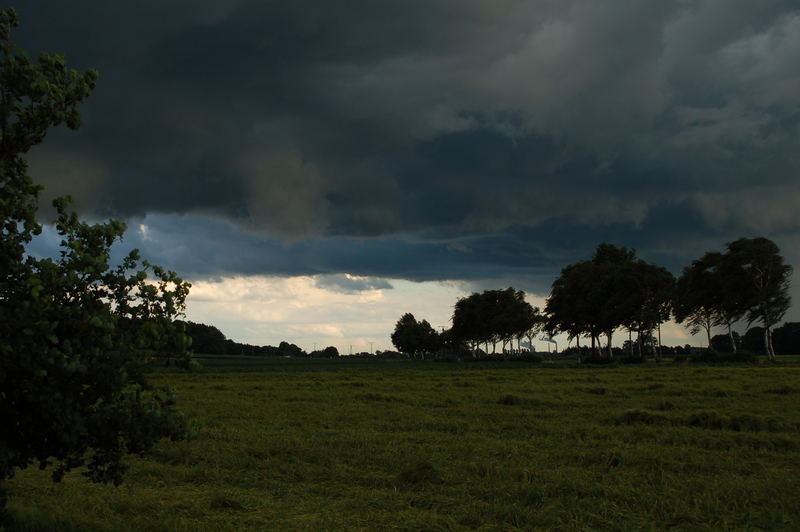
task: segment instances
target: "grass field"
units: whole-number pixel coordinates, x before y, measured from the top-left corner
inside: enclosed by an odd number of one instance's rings
[[[130,459],[131,469],[122,487],[92,485],[73,472],[61,485],[50,482],[46,473],[27,469],[9,483],[14,522],[9,530],[405,530],[665,530],[800,530],[800,368],[795,366],[732,367],[661,364],[611,367],[585,367],[519,363],[492,364],[354,360],[206,360],[206,373],[161,373],[154,378],[179,392],[181,407],[200,430],[193,441],[161,443],[149,457]]]

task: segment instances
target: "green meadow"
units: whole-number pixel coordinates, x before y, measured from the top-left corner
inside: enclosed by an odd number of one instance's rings
[[[9,481],[11,530],[51,531],[258,530],[800,530],[800,366],[644,365],[591,367],[546,363],[450,363],[366,360],[260,360],[230,357],[205,359],[206,370],[198,373],[160,373],[153,380],[178,392],[180,405],[198,433],[191,441],[161,442],[149,456],[131,458],[125,482],[119,487],[91,484],[74,471],[59,485],[33,467]]]

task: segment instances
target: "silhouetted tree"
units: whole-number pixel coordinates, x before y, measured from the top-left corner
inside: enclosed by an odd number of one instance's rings
[[[309,356],[313,358],[335,358],[339,357],[339,353],[337,348],[333,346],[329,346],[321,350],[317,350],[310,352]]]
[[[607,336],[606,357],[612,358],[611,344],[614,331],[620,326],[631,321],[634,311],[631,280],[636,274],[635,267],[635,253],[631,250],[604,243],[598,246],[591,261],[580,261],[563,268],[561,274],[554,282],[544,311],[547,316],[546,329],[552,332],[565,332],[572,338],[579,339],[582,334],[589,334],[592,344],[592,351],[599,351],[599,338],[602,333]]]
[[[216,355],[226,354],[226,337],[219,329],[214,326],[188,321],[183,323],[186,333],[191,339],[191,348],[194,353],[203,354],[218,354]]]
[[[278,351],[280,354],[280,356],[299,357],[307,356],[306,352],[301,348],[297,345],[282,341],[278,346]]]
[[[426,354],[430,355],[438,351],[441,345],[441,341],[438,334],[426,320],[418,322],[412,313],[406,313],[399,319],[391,336],[392,343],[399,351],[424,358]]]
[[[622,323],[630,329],[637,331],[639,356],[643,356],[644,339],[654,331],[658,331],[657,342],[652,342],[657,360],[661,359],[660,346],[660,325],[670,318],[674,291],[676,282],[674,276],[665,268],[639,260],[622,265],[616,285],[617,289],[617,294],[614,299],[622,316]]]
[[[522,336],[534,326],[534,310],[526,300],[524,292],[509,288],[502,290],[492,290],[472,294],[468,297],[459,299],[454,307],[452,334],[458,339],[469,344],[473,353],[481,343],[492,343],[492,353],[496,352],[496,346],[499,341],[503,350],[508,343]]]

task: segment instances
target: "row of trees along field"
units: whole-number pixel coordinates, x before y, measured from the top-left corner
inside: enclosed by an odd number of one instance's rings
[[[424,320],[418,322],[412,314],[404,314],[397,323],[390,339],[400,351],[420,356],[442,352],[477,351],[482,344],[494,354],[499,343],[503,352],[516,341],[516,349],[520,350],[520,339],[526,339],[531,347],[538,333],[564,333],[580,347],[580,338],[589,338],[592,352],[612,358],[612,341],[616,331],[627,330],[630,338],[626,343],[631,355],[645,356],[645,344],[654,346],[655,356],[660,359],[660,326],[672,318],[688,327],[693,334],[704,331],[712,348],[712,328],[725,327],[730,347],[735,353],[739,344],[731,326],[743,320],[749,326],[758,323],[763,337],[763,350],[772,360],[776,356],[771,331],[790,307],[789,285],[792,269],[784,261],[777,246],[767,238],[739,238],[727,244],[725,252],[708,252],[685,268],[677,280],[668,269],[640,260],[633,250],[604,243],[598,246],[592,258],[565,266],[555,281],[543,312],[526,302],[524,293],[512,288],[475,293],[458,301],[453,312],[451,329],[438,333]]]
[[[228,338],[215,326],[189,321],[179,321],[175,322],[182,326],[191,340],[191,347],[193,352],[198,354],[288,357],[335,358],[340,356],[337,347],[331,346],[307,352],[295,344],[283,341],[278,346],[264,345],[255,345],[237,342]]]
[[[59,259],[30,257],[25,248],[42,229],[36,218],[40,188],[29,176],[25,154],[43,140],[50,128],[64,124],[71,129],[78,129],[82,118],[76,107],[90,94],[99,75],[91,70],[81,74],[68,68],[62,55],[41,53],[35,61],[12,43],[11,32],[19,24],[14,9],[0,9],[0,530],[5,516],[6,496],[3,483],[18,470],[36,463],[43,469],[52,465],[53,480],[60,480],[67,471],[85,465],[84,474],[95,481],[119,483],[126,468],[122,458],[128,453],[143,453],[164,437],[180,438],[188,434],[182,416],[175,410],[172,392],[150,386],[145,374],[153,357],[167,357],[176,362],[187,365],[189,340],[173,319],[182,313],[190,285],[168,271],[141,261],[135,249],[116,266],[109,265],[111,245],[122,237],[126,225],[118,221],[92,225],[81,221],[64,198],[54,201],[58,216],[55,226],[62,240]]]

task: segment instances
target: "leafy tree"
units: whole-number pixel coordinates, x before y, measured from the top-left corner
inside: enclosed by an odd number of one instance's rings
[[[469,296],[458,300],[455,305],[452,320],[453,324],[452,331],[453,336],[463,342],[469,344],[470,351],[475,352],[480,344],[489,341],[491,336],[490,331],[485,318],[485,313],[482,307],[483,302],[479,293],[474,293]]]
[[[775,350],[772,343],[771,328],[778,323],[790,306],[791,302],[789,288],[792,268],[784,262],[777,245],[766,237],[752,238],[742,238],[727,244],[727,263],[726,274],[731,285],[737,288],[741,303],[747,309],[746,316],[748,323],[761,322],[764,328],[764,350],[771,360],[775,360]]]
[[[592,351],[599,349],[599,336],[605,334],[607,338],[606,354],[609,359],[612,355],[611,343],[614,331],[620,326],[628,322],[633,311],[631,295],[631,277],[637,273],[632,269],[635,264],[635,253],[631,250],[602,242],[597,248],[591,261],[580,261],[563,268],[561,274],[554,282],[545,309],[547,320],[546,328],[552,332],[565,332],[572,338],[578,339],[578,348],[580,335],[588,334],[592,343]]]
[[[514,338],[519,339],[534,326],[535,315],[531,306],[525,299],[525,293],[509,288],[502,290],[491,290],[473,294],[456,302],[454,310],[452,330],[454,337],[469,344],[473,353],[481,343],[492,343],[494,354],[498,342],[500,342],[502,351]]]
[[[301,348],[295,344],[292,344],[285,341],[281,341],[278,346],[278,351],[281,356],[298,357],[302,357],[306,356],[306,352]]]
[[[154,389],[144,376],[151,360],[164,356],[186,363],[189,339],[176,328],[173,319],[183,311],[189,285],[168,271],[141,261],[135,249],[114,268],[109,263],[111,245],[123,236],[125,225],[117,220],[93,226],[80,221],[64,198],[54,202],[58,215],[56,229],[62,238],[60,259],[36,259],[26,255],[25,247],[42,229],[35,219],[39,189],[28,174],[24,154],[44,139],[49,128],[62,124],[74,129],[80,125],[79,103],[87,97],[95,85],[98,73],[91,71],[81,74],[67,68],[63,55],[40,54],[35,62],[11,42],[11,30],[19,24],[14,10],[0,9],[0,271],[0,482],[0,486],[18,470],[37,462],[42,468],[54,466],[52,477],[57,482],[69,470],[86,464],[86,475],[95,481],[119,483],[125,470],[123,458],[125,454],[146,452],[161,437],[181,437],[186,431],[181,417],[174,411],[172,395],[165,389]],[[0,515],[5,505],[5,497],[0,493]]]
[[[426,320],[418,322],[412,313],[406,313],[399,319],[391,336],[392,344],[401,352],[410,354],[415,357],[429,355],[435,353],[441,347],[441,341],[439,335]]]
[[[637,331],[639,356],[643,356],[643,347],[645,338],[652,334],[655,329],[659,331],[658,342],[650,342],[655,348],[655,355],[660,361],[660,324],[670,319],[675,282],[674,276],[664,268],[638,260],[624,266],[618,275],[616,298],[622,314],[622,322],[631,330]]]
[[[585,290],[591,284],[595,267],[590,261],[580,261],[563,268],[559,277],[554,280],[550,296],[547,300],[544,312],[547,318],[545,327],[550,333],[565,332],[570,339],[576,338],[578,351],[580,351],[580,337],[587,333],[591,334],[593,339],[596,337],[592,321],[592,310],[593,304]]]
[[[193,353],[206,354],[226,354],[226,336],[216,327],[209,325],[188,321],[183,323],[186,333],[191,339],[191,345]]]
[[[313,358],[336,358],[340,356],[337,348],[333,346],[329,346],[321,350],[317,350],[310,352],[309,356]]]

